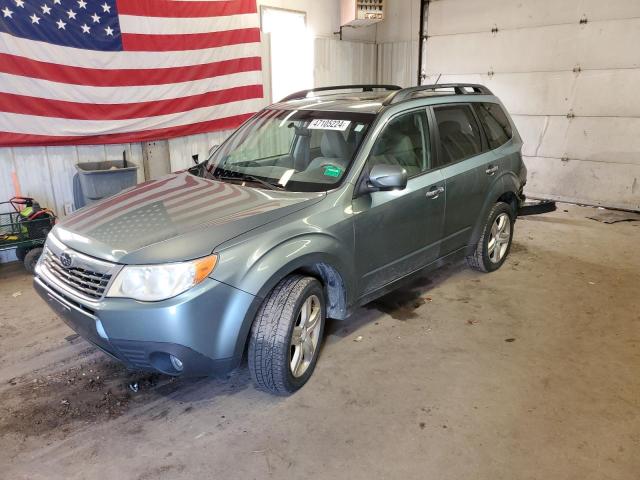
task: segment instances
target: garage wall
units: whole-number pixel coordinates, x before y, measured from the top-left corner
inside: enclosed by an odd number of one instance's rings
[[[466,81],[485,84],[501,98],[511,113],[525,142],[523,153],[530,173],[527,191],[529,195],[581,203],[640,210],[640,97],[635,93],[640,80],[640,3],[636,0],[617,0],[606,2],[599,0],[534,0],[523,2],[508,0],[433,0],[429,6],[425,83]]]

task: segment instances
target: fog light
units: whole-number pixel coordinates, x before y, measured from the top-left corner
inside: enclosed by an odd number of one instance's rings
[[[183,364],[181,360],[176,357],[172,355],[170,355],[170,360],[173,367],[176,371],[181,372],[183,369]]]

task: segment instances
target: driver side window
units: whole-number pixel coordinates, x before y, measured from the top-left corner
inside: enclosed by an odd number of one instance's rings
[[[419,110],[394,117],[379,135],[370,153],[369,162],[370,167],[381,164],[399,165],[405,168],[410,178],[431,169],[431,164],[427,118],[425,110]]]

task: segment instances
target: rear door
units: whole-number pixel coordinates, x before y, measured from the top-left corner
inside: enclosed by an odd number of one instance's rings
[[[521,160],[519,148],[504,148],[513,137],[513,132],[510,121],[502,107],[498,103],[483,102],[473,104],[474,109],[480,122],[481,127],[485,135],[488,149],[494,153],[494,157],[489,167],[496,172],[489,176],[497,176],[498,173],[506,171],[519,171],[519,165]]]
[[[498,173],[495,163],[496,155],[488,150],[488,146],[472,105],[467,103],[459,103],[432,107],[433,120],[437,126],[438,164],[444,177],[446,186],[446,210],[441,255],[444,256],[468,244],[473,227],[480,214],[493,177]]]
[[[433,169],[433,160],[426,108],[398,114],[390,120],[375,142],[363,172],[363,177],[376,164],[402,165],[407,171],[409,176],[407,187],[403,190],[367,193],[357,196],[353,201],[355,240],[355,261],[359,279],[360,296],[366,295],[425,266],[438,258],[440,241],[442,233],[445,202],[443,178],[441,172]]]

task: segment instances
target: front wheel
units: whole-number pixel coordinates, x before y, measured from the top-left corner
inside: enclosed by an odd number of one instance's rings
[[[497,202],[493,207],[489,213],[487,220],[484,226],[480,237],[472,255],[467,257],[467,263],[472,268],[484,272],[489,272],[497,270],[505,262],[510,250],[514,228],[514,214],[512,209],[507,203],[501,202]]]
[[[15,251],[15,253],[17,260],[23,262],[26,256],[29,251],[29,247],[17,247]]]
[[[25,256],[23,262],[25,268],[29,273],[33,274],[35,271],[35,267],[43,251],[43,248],[38,247],[28,251]]]
[[[315,278],[298,275],[291,275],[282,280],[269,294],[260,308],[253,323],[249,343],[248,362],[251,375],[256,386],[261,389],[279,395],[290,395],[303,386],[311,376],[316,364],[325,323],[326,310],[323,287]]]

